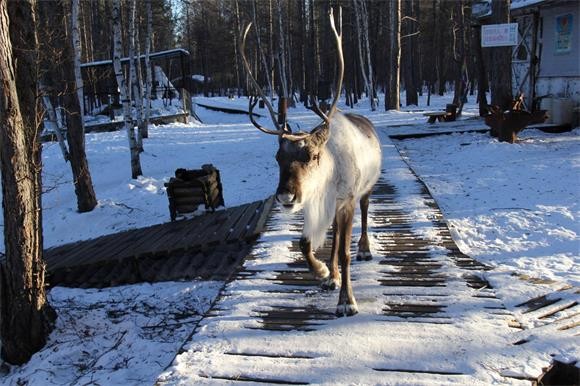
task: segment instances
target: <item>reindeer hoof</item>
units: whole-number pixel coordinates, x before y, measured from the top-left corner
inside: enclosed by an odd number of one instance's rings
[[[330,275],[321,282],[321,289],[329,291],[333,291],[339,288],[341,284],[341,282],[340,278],[333,278]]]
[[[372,255],[370,251],[358,251],[357,253],[356,260],[359,261],[368,261],[372,260]]]
[[[310,271],[316,280],[323,281],[329,278],[330,276],[330,271],[326,265],[327,264],[325,264],[321,262],[317,262],[319,263],[314,266],[309,266],[310,270]]]
[[[339,304],[337,307],[336,312],[336,316],[340,317],[347,316],[352,316],[358,313],[358,308],[356,304],[357,303],[353,304]]]

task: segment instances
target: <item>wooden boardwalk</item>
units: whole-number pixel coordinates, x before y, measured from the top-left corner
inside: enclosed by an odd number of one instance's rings
[[[369,211],[370,234],[374,259],[369,262],[352,262],[351,275],[360,313],[350,318],[338,318],[334,314],[338,293],[321,291],[301,257],[299,242],[302,218],[300,214],[287,215],[274,208],[257,245],[226,286],[177,355],[175,360],[158,379],[156,385],[176,384],[271,384],[294,385],[321,384],[360,384],[362,379],[372,384],[421,385],[476,385],[491,384],[528,385],[542,378],[542,368],[533,375],[520,375],[514,370],[535,356],[544,355],[525,348],[529,340],[517,336],[529,336],[546,329],[559,331],[564,339],[577,336],[580,323],[579,290],[570,288],[517,305],[533,329],[528,333],[520,318],[508,310],[484,276],[489,267],[462,253],[454,242],[440,209],[425,185],[411,170],[416,193],[399,193],[398,188],[383,177],[374,188]],[[404,204],[409,197],[426,208],[427,220],[411,212]],[[509,338],[499,353],[489,348],[496,334]],[[328,241],[316,254],[323,260],[329,259],[330,245]],[[487,355],[495,355],[502,368],[484,362]],[[480,334],[486,330],[491,339],[488,343]],[[356,251],[356,229],[351,250]]]
[[[109,235],[86,241],[81,241],[45,250],[49,285],[56,285],[78,287],[102,287],[135,283],[198,278],[222,280],[227,279],[249,252],[252,242],[257,238],[263,227],[274,199],[269,199],[207,214],[190,219],[171,222]]]
[[[495,374],[488,378],[485,368],[478,368],[465,357],[449,354],[448,348],[477,352],[479,347],[470,344],[468,323],[477,311],[481,321],[503,331],[516,331],[520,328],[484,277],[487,267],[461,252],[453,241],[448,228],[437,205],[421,181],[417,180],[419,197],[430,209],[429,239],[419,232],[411,214],[405,211],[398,199],[397,189],[382,178],[374,189],[369,213],[373,243],[374,259],[370,262],[353,262],[352,274],[353,286],[359,305],[360,315],[338,320],[335,315],[337,292],[321,292],[302,259],[298,245],[301,216],[281,214],[275,207],[257,247],[221,294],[177,356],[176,360],[158,380],[157,384],[282,384],[286,385],[327,384],[350,384],[360,382],[361,373],[374,384],[482,384],[492,379],[498,383],[528,382],[533,379],[515,379]],[[408,347],[407,335],[415,336],[430,333],[437,339],[427,347],[406,349],[424,357],[421,361],[411,360],[407,354],[391,347]],[[292,241],[287,248],[287,260],[280,262],[279,228],[293,231]],[[377,330],[392,337],[392,346],[366,348],[376,337]],[[341,358],[335,357],[333,350],[311,343],[322,338],[342,348]],[[327,243],[317,254],[323,259],[329,258],[330,247]],[[171,366],[188,367],[187,377]],[[267,250],[277,250],[275,258],[269,257]],[[366,363],[361,359],[370,355],[373,363]],[[321,380],[321,373],[334,375]],[[344,369],[345,357],[352,358]],[[375,355],[364,350],[380,350]]]

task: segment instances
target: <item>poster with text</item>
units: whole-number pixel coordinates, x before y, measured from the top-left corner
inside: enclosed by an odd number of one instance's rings
[[[556,16],[556,29],[555,54],[561,54],[570,53],[572,45],[573,15],[571,14],[565,14],[567,15]]]

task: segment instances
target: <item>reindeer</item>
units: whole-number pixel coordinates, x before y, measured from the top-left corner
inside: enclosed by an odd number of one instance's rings
[[[304,222],[300,247],[310,270],[321,283],[321,287],[326,290],[333,290],[340,287],[339,299],[336,311],[337,316],[350,316],[359,312],[352,289],[350,277],[350,246],[356,201],[360,201],[362,220],[362,232],[358,245],[357,260],[372,260],[367,233],[367,215],[371,191],[380,174],[382,156],[380,143],[372,123],[364,117],[356,114],[343,114],[336,109],[344,75],[344,61],[342,47],[342,33],[336,31],[332,9],[329,20],[336,41],[338,57],[338,77],[334,99],[326,114],[316,107],[315,112],[324,120],[309,132],[292,133],[287,124],[279,124],[273,109],[252,74],[245,52],[245,42],[252,23],[247,25],[240,46],[240,51],[248,77],[269,111],[276,130],[265,128],[255,121],[253,111],[258,99],[251,96],[249,106],[250,119],[254,126],[265,133],[277,135],[279,143],[276,159],[279,166],[279,181],[275,196],[279,204],[290,213],[303,210]],[[326,232],[333,225],[330,269],[314,255],[315,250],[323,244]],[[338,258],[341,262],[341,274],[338,269]]]

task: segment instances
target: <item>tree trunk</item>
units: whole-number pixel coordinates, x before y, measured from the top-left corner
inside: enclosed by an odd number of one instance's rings
[[[150,119],[151,105],[152,74],[150,56],[151,48],[152,26],[152,15],[151,0],[145,0],[146,10],[146,18],[147,27],[145,41],[145,58],[146,80],[144,101],[145,105],[145,114],[142,126],[138,128],[142,138],[148,138],[148,128]]]
[[[128,137],[130,153],[131,172],[132,178],[136,179],[138,176],[142,175],[142,171],[140,162],[139,149],[135,137],[135,133],[131,113],[131,101],[129,97],[129,89],[127,79],[125,78],[121,64],[121,55],[122,51],[121,44],[120,2],[120,0],[113,0],[113,8],[112,19],[114,39],[113,40],[113,62],[115,74],[120,93],[123,106],[124,116],[124,124]]]
[[[66,21],[64,19],[60,21],[63,25],[66,36],[63,55],[65,61],[60,69],[63,73],[62,78],[66,85],[63,97],[63,106],[65,113],[67,124],[67,141],[69,145],[70,158],[76,197],[77,197],[77,208],[80,213],[92,211],[97,204],[96,195],[93,187],[92,180],[85,152],[85,137],[83,117],[83,106],[79,99],[79,94],[82,99],[82,91],[78,92],[71,91],[82,87],[82,79],[80,76],[80,63],[75,63],[76,58],[80,59],[80,53],[75,53],[75,47],[74,34],[72,31],[72,22],[70,34],[68,30]],[[62,4],[63,8],[63,15],[68,15],[68,7],[72,5],[65,0]],[[75,68],[78,64],[78,74]],[[77,81],[80,81],[80,87]]]
[[[70,159],[70,155],[63,134],[64,130],[63,127],[62,122],[57,115],[50,98],[47,94],[45,87],[39,82],[39,90],[42,97],[44,106],[48,115],[48,120],[54,125],[55,134],[65,161],[67,163]]]
[[[7,0],[0,0],[0,126],[0,160],[2,188],[2,202],[4,221],[5,259],[0,265],[0,336],[2,343],[2,356],[5,361],[14,364],[22,364],[28,361],[33,354],[43,347],[52,328],[56,314],[47,302],[45,291],[45,265],[42,259],[43,252],[40,180],[40,147],[37,142],[38,104],[36,89],[38,83],[36,67],[38,63],[37,53],[36,16],[35,1],[23,0],[10,5],[12,20],[8,21]],[[16,81],[23,93],[17,94]],[[16,69],[12,59],[14,54],[17,64]],[[9,34],[9,30],[14,44],[14,50]],[[23,113],[30,114],[24,119]]]
[[[273,42],[273,21],[272,0],[268,0],[268,43],[269,57],[270,61],[269,62],[270,78],[271,84],[269,84],[270,94],[270,99],[273,103],[274,96],[275,84],[275,66],[274,62],[275,62]]]
[[[403,29],[405,38],[402,51],[403,55],[403,71],[405,83],[406,97],[406,105],[418,105],[417,86],[415,76],[415,64],[416,38],[416,16],[414,13],[415,9],[414,0],[406,0],[405,4],[406,14],[410,17],[405,20]]]
[[[433,5],[435,16],[434,15],[435,23],[434,32],[436,40],[435,45],[435,62],[437,81],[437,92],[439,96],[443,96],[445,92],[445,85],[446,81],[444,75],[444,59],[443,61],[445,44],[443,37],[444,28],[442,28],[441,21],[442,16],[441,7],[441,0],[434,0]]]
[[[278,22],[278,39],[279,37],[278,46],[278,57],[280,77],[280,93],[279,97],[288,99],[289,92],[288,91],[288,87],[286,67],[286,61],[285,38],[283,25],[282,18],[282,6],[280,0],[277,0]]]
[[[369,38],[368,15],[365,2],[361,0],[354,0],[353,2],[355,14],[355,21],[358,39],[358,44],[359,64],[361,68],[361,72],[365,85],[367,96],[369,99],[371,111],[376,111],[376,102],[374,88],[373,72],[372,68],[370,47]]]
[[[260,28],[258,23],[258,19],[256,13],[256,0],[252,1],[253,17],[253,23],[256,33],[256,38],[258,54],[260,55],[262,64],[263,65],[267,83],[269,88],[273,84],[270,79],[270,74],[265,55],[263,51],[261,42],[260,33]],[[273,91],[272,89],[270,95],[272,101],[273,98]]]
[[[399,95],[400,87],[400,71],[401,49],[401,0],[391,0],[389,4],[390,29],[389,34],[390,49],[389,64],[390,72],[388,72],[388,89],[386,90],[385,105],[386,110],[400,110],[400,99]]]
[[[242,78],[240,74],[240,65],[238,51],[238,43],[240,40],[240,32],[241,28],[240,15],[239,5],[238,0],[234,1],[235,18],[235,22],[233,34],[234,40],[233,44],[234,52],[234,73],[235,71],[237,94],[239,98],[242,95],[240,91],[241,89],[241,80]]]
[[[74,72],[77,96],[79,101],[79,110],[81,118],[85,116],[83,79],[81,73],[81,40],[79,28],[80,0],[72,0],[71,25],[71,32],[74,62]],[[84,121],[81,119],[82,126],[84,132]]]
[[[477,87],[477,98],[479,109],[479,116],[485,116],[488,112],[488,106],[486,93],[488,86],[487,72],[486,72],[484,59],[481,44],[481,26],[476,26],[474,29],[473,48],[474,46],[476,52],[477,72],[478,76]]]
[[[454,31],[453,39],[454,47],[454,60],[456,67],[456,72],[454,84],[454,97],[453,102],[457,107],[457,115],[459,116],[462,111],[463,105],[466,101],[468,80],[467,75],[467,57],[466,53],[467,49],[467,41],[464,10],[465,8],[464,0],[456,1],[456,8],[454,14],[455,18],[453,31]]]
[[[491,105],[499,106],[502,111],[508,110],[511,106],[512,102],[512,75],[511,63],[512,47],[491,47],[491,53],[492,61],[490,67]],[[509,13],[510,7],[510,0],[492,0],[492,21],[494,24],[509,23],[510,21]]]
[[[143,153],[143,138],[139,129],[143,126],[143,102],[141,81],[139,76],[140,70],[140,53],[136,41],[138,41],[136,22],[136,0],[132,0],[130,4],[129,31],[129,64],[130,82],[129,86],[131,90],[130,95],[133,95],[129,99],[133,99],[135,106],[135,115],[137,123],[136,141],[139,151]]]

